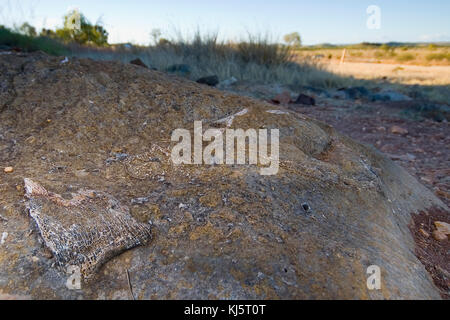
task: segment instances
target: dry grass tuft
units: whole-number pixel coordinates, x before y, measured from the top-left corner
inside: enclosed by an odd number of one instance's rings
[[[217,75],[221,81],[233,77],[239,80],[262,84],[271,84],[275,83],[293,87],[298,87],[309,85],[325,88],[347,86],[354,82],[353,79],[332,74],[323,69],[311,59],[305,59],[301,61],[295,61],[291,48],[277,44],[271,40],[269,36],[256,36],[248,35],[248,38],[237,43],[219,41],[216,34],[203,35],[197,32],[192,39],[186,39],[180,36],[173,40],[161,42],[157,45],[148,47],[133,47],[129,49],[123,47],[103,48],[90,48],[72,47],[73,56],[89,58],[97,60],[116,60],[126,63],[136,58],[140,58],[147,66],[163,71],[174,65],[189,65],[189,72],[184,72],[182,75],[194,80],[207,75]]]

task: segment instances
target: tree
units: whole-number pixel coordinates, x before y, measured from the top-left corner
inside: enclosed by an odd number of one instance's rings
[[[164,38],[160,38],[158,42],[158,45],[161,46],[165,46],[170,44],[171,42],[168,40]]]
[[[47,30],[42,31],[48,35],[56,37],[61,39],[65,42],[75,42],[82,45],[94,45],[103,46],[108,45],[108,32],[99,24],[92,25],[84,15],[75,10],[73,10],[64,17],[64,24],[63,28],[58,29],[54,32]]]
[[[37,35],[37,33],[35,27],[31,26],[29,23],[25,22],[18,28],[18,31],[23,34],[32,37],[36,37]]]
[[[162,34],[161,30],[156,28],[155,28],[151,30],[150,35],[153,41],[153,42],[155,45],[159,43],[158,42]]]
[[[284,36],[284,40],[288,45],[296,47],[300,47],[301,45],[301,38],[299,33],[298,32],[294,32]]]

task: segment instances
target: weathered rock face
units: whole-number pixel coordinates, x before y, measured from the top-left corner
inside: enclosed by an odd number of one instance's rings
[[[439,293],[425,269],[414,254],[414,241],[408,228],[412,214],[434,207],[449,210],[437,198],[403,170],[378,153],[335,132],[333,128],[295,113],[254,100],[222,92],[185,80],[131,65],[72,59],[61,65],[62,58],[49,57],[42,54],[24,55],[12,53],[0,56],[0,167],[14,166],[14,172],[0,174],[0,214],[5,220],[0,221],[0,233],[8,233],[0,247],[0,296],[30,298],[71,298],[100,299],[131,298],[127,277],[128,270],[134,296],[141,299],[184,298],[282,298],[307,299],[338,298],[351,299],[440,298]],[[152,241],[119,254],[115,251],[79,290],[70,290],[65,286],[69,275],[56,268],[57,258],[49,254],[45,246],[51,239],[44,239],[26,207],[23,178],[28,178],[72,205],[77,199],[70,194],[87,189],[113,197],[125,207],[119,211],[145,230],[152,224]],[[280,169],[276,175],[262,176],[256,165],[174,165],[170,159],[172,131],[178,128],[193,130],[193,120],[203,120],[203,129],[217,126],[217,121],[246,110],[233,118],[231,128],[280,128]],[[368,290],[366,269],[373,264],[381,267],[381,290]],[[42,205],[39,212],[64,225],[72,218],[55,215],[51,205]],[[88,222],[96,219],[96,208],[89,219],[73,219],[72,228],[87,228]],[[97,204],[98,214],[102,214],[105,204]],[[70,251],[72,242],[65,243]]]
[[[24,179],[27,202],[27,210],[36,223],[39,233],[43,239],[46,246],[50,249],[56,260],[58,266],[62,267],[63,272],[70,267],[77,267],[80,272],[86,279],[93,275],[104,263],[117,254],[141,244],[145,244],[152,237],[149,224],[138,223],[131,217],[127,208],[120,205],[118,201],[111,196],[90,190],[84,190],[72,195],[72,199],[67,200],[59,195],[47,191],[43,187],[29,179]]]

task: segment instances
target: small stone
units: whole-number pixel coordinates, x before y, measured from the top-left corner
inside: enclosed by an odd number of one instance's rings
[[[314,98],[313,98],[309,96],[304,94],[300,94],[297,98],[295,102],[293,103],[298,104],[307,105],[311,106],[315,106],[316,103]]]
[[[14,168],[10,166],[9,167],[5,167],[4,170],[5,173],[10,173],[14,172]]]
[[[187,208],[188,206],[186,204],[180,203],[178,207],[181,209]]]
[[[420,181],[421,180],[429,184],[432,184],[433,182],[433,180],[431,178],[427,177],[420,177]]]
[[[447,235],[446,235],[438,230],[434,230],[432,234],[434,239],[438,241],[442,241],[447,240]]]
[[[209,76],[203,77],[197,80],[196,82],[201,84],[205,84],[209,86],[216,86],[219,82],[219,80],[217,76],[215,75],[211,76]]]
[[[8,236],[8,232],[3,232],[0,240],[0,244],[3,245],[5,243]]]
[[[405,135],[407,135],[409,133],[408,130],[402,127],[398,126],[395,125],[390,128],[390,132],[394,134]]]
[[[133,204],[144,204],[148,202],[149,202],[149,198],[147,197],[140,197],[138,198],[132,199],[131,202]]]
[[[142,67],[147,68],[148,70],[148,66],[139,58],[137,58],[135,59],[131,61],[130,60],[130,64],[136,65]]]
[[[434,223],[437,229],[437,231],[446,235],[449,235],[450,233],[450,224],[443,222],[439,221],[435,221]]]
[[[283,91],[283,92],[279,94],[272,99],[272,102],[278,104],[287,104],[291,102],[291,96],[289,92],[287,91]]]
[[[52,259],[53,257],[53,255],[51,251],[47,248],[45,248],[42,253],[43,256],[47,259]]]
[[[425,237],[428,238],[429,237],[429,233],[423,229],[421,229],[423,228],[419,229],[420,233]]]

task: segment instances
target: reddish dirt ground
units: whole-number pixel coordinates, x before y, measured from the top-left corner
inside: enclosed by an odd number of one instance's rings
[[[290,105],[290,108],[331,125],[341,132],[360,142],[372,145],[389,156],[393,160],[405,168],[423,184],[433,191],[446,205],[450,207],[450,126],[448,122],[438,122],[430,120],[413,120],[401,115],[402,109],[394,104],[388,105],[375,104],[343,105],[320,104],[316,107],[297,105]],[[431,209],[426,212],[421,212],[414,215],[410,225],[410,229],[416,243],[416,254],[431,276],[436,286],[440,289],[441,295],[444,299],[450,299],[450,240],[438,241],[432,237],[432,232],[436,229],[433,222],[440,221],[450,223],[449,213],[438,209]],[[391,132],[393,125],[408,130],[401,134]]]
[[[387,155],[393,160],[405,168],[423,184],[433,191],[446,205],[450,207],[450,124],[446,122],[438,122],[427,119],[421,121],[412,119],[402,114],[402,107],[394,104],[386,105],[360,102],[355,105],[340,104],[339,106],[327,104],[318,103],[315,107],[290,104],[290,108],[316,119],[328,123],[341,132],[360,142],[372,145]],[[392,126],[397,126],[407,130],[407,134],[391,133]]]
[[[448,240],[444,241],[436,241],[432,236],[432,232],[436,229],[433,222],[436,221],[443,221],[449,222],[448,212],[437,209],[432,209],[426,212],[421,212],[417,215],[413,215],[413,220],[409,226],[416,243],[416,249],[415,251],[417,256],[432,277],[435,284],[440,290],[441,294],[444,299],[450,299],[450,243]]]

